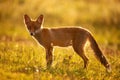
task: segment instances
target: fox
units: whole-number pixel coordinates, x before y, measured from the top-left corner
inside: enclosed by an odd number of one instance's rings
[[[91,32],[86,29],[85,29],[81,27],[71,27],[67,26],[69,27],[55,28],[43,28],[43,25],[44,17],[42,13],[36,20],[32,20],[27,14],[24,14],[24,21],[27,28],[27,29],[32,37],[43,47],[44,47],[46,54],[46,64],[48,68],[51,67],[53,59],[52,50],[53,52],[53,47],[56,46],[63,47],[72,46],[73,50],[83,59],[84,63],[84,68],[87,68],[89,60],[88,59],[84,53],[84,47],[86,42],[89,41],[90,43],[90,45],[93,50],[98,61],[100,61],[101,64],[105,67],[108,72],[111,72],[111,67],[109,63],[104,55],[100,49],[96,41],[92,35]]]

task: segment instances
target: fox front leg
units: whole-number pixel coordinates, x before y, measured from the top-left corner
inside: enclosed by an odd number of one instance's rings
[[[46,56],[47,68],[48,70],[51,66],[52,64],[52,55],[53,47],[48,47],[50,48],[46,48]]]

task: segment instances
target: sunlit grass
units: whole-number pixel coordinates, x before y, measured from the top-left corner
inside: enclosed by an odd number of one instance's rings
[[[120,33],[119,29],[120,19],[120,4],[119,0],[99,0],[101,1],[93,0],[75,0],[77,1],[71,0],[63,0],[59,1],[55,0],[47,1],[49,0],[11,0],[13,1],[8,0],[7,0],[0,1],[0,56],[0,80],[119,80],[120,78]],[[93,52],[90,47],[87,46],[86,50],[86,54],[89,59],[89,64],[87,69],[83,69],[83,60],[73,51],[72,47],[62,48],[58,47],[54,47],[52,68],[46,69],[46,62],[45,57],[46,55],[43,47],[39,46],[31,37],[27,31],[24,24],[23,16],[24,14],[28,14],[31,18],[35,19],[36,18],[41,14],[43,14],[45,18],[44,21],[44,26],[50,27],[55,26],[53,27],[66,26],[81,26],[86,28],[92,32],[103,53],[104,53],[110,63],[112,67],[112,72],[110,73],[106,72],[105,68],[100,63],[95,57]]]
[[[48,69],[46,69],[46,64],[45,55],[46,55],[43,47],[39,46],[30,36],[28,32],[27,32],[25,28],[20,27],[20,24],[18,27],[12,26],[7,27],[4,25],[5,26],[3,30],[1,31],[0,32],[1,37],[0,46],[0,75],[2,80],[11,79],[22,80],[20,79],[31,80],[35,79],[48,80],[64,80],[62,79],[69,80],[84,80],[82,79],[88,80],[92,80],[96,79],[101,80],[103,79],[108,80],[113,80],[120,79],[119,75],[120,75],[119,71],[120,72],[119,68],[120,64],[119,65],[120,60],[119,58],[120,56],[118,54],[120,53],[118,49],[115,47],[108,46],[111,42],[114,43],[117,44],[117,41],[119,34],[115,28],[109,30],[105,29],[106,31],[103,30],[102,32],[98,30],[97,31],[97,32],[93,30],[93,32],[96,32],[96,34],[93,34],[96,39],[98,42],[98,44],[102,44],[100,46],[102,50],[105,54],[109,61],[112,67],[112,71],[111,73],[107,73],[105,69],[97,60],[94,56],[94,54],[92,50],[87,46],[86,51],[85,51],[90,61],[87,69],[83,69],[83,60],[73,51],[72,47],[65,48],[55,47],[54,50],[53,57],[53,61],[52,68]],[[117,35],[112,37],[116,38],[114,39],[113,40],[115,41],[112,42],[112,39],[111,40],[110,35],[114,35],[115,31]],[[103,37],[102,33],[105,32]],[[8,29],[7,31],[5,30]],[[106,38],[106,43],[105,41]]]
[[[107,80],[110,79],[110,80],[114,79],[118,79],[120,78],[119,75],[119,56],[112,56],[106,55],[108,58],[112,66],[112,71],[114,72],[108,73],[107,73],[105,69],[97,60],[92,52],[93,51],[87,51],[87,56],[89,57],[90,61],[90,62],[87,69],[83,69],[83,63],[82,59],[69,48],[68,49],[54,48],[56,49],[54,52],[54,60],[53,65],[55,65],[51,68],[46,70],[45,66],[46,66],[45,58],[44,49],[40,48],[39,47],[34,45],[30,46],[29,46],[22,44],[23,45],[19,44],[19,45],[14,42],[10,42],[5,44],[1,43],[0,44],[0,65],[1,69],[0,70],[1,79],[10,79],[8,78],[14,79],[18,79],[16,80],[23,79],[31,80],[34,78],[38,78],[44,80],[51,80],[56,79],[54,80],[69,79],[67,80],[75,79],[79,80],[80,79],[90,80],[91,79],[99,79],[99,80],[103,79]],[[38,72],[35,71],[38,70]]]

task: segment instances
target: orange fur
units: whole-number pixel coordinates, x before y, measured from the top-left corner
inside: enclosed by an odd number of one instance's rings
[[[84,61],[84,68],[86,68],[88,63],[88,58],[85,56],[84,51],[84,46],[87,40],[89,40],[91,47],[95,53],[95,54],[97,58],[107,69],[108,70],[110,70],[110,66],[104,55],[102,53],[97,44],[95,40],[89,31],[87,31],[87,30],[80,27],[80,28],[71,27],[65,28],[42,28],[43,20],[43,15],[40,15],[36,21],[32,21],[29,17],[28,15],[24,15],[25,23],[27,26],[27,28],[32,36],[45,48],[46,52],[46,54],[47,66],[50,67],[52,63],[52,54],[53,46],[62,46],[60,47],[72,46],[74,50]]]

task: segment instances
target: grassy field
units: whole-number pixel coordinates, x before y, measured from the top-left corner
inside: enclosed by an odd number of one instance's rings
[[[103,0],[99,1],[95,0],[75,0],[77,1],[70,0],[69,2],[62,0],[58,4],[57,0],[51,0],[51,3],[47,0],[42,0],[44,1],[38,0],[33,1],[25,0],[13,0],[13,2],[8,0],[4,0],[6,1],[0,1],[0,56],[0,80],[119,80],[120,78],[120,30],[119,32],[120,26],[120,11],[119,6],[120,8],[120,4],[119,0]],[[110,73],[106,72],[105,68],[100,63],[95,57],[93,52],[89,46],[90,45],[86,45],[85,52],[89,59],[89,64],[87,69],[83,69],[83,60],[73,51],[72,47],[64,47],[66,48],[56,47],[54,48],[53,59],[54,60],[51,68],[50,69],[46,69],[46,62],[45,58],[46,54],[45,53],[44,48],[37,44],[31,37],[27,31],[24,24],[23,19],[23,14],[28,13],[31,17],[35,19],[35,17],[42,13],[45,15],[45,26],[64,26],[73,25],[77,26],[81,25],[86,28],[90,30],[93,34],[100,47],[102,51],[105,55],[110,63],[112,68],[112,72]],[[8,10],[4,9],[2,8],[8,8]],[[109,5],[108,3],[107,1],[109,1]]]
[[[54,61],[52,65],[52,68],[48,69],[46,69],[46,64],[44,48],[40,47],[30,36],[28,32],[26,30],[24,26],[21,27],[17,26],[10,26],[10,24],[4,24],[9,26],[7,26],[7,27],[3,25],[5,27],[1,30],[0,35],[0,79],[3,80],[97,80],[119,80],[120,78],[120,68],[119,70],[120,64],[120,52],[117,46],[111,45],[107,46],[106,44],[101,44],[100,46],[102,50],[105,54],[109,61],[112,67],[112,72],[110,73],[106,72],[105,68],[100,64],[94,56],[93,52],[89,46],[86,46],[86,47],[85,51],[87,56],[89,57],[90,61],[87,69],[83,69],[83,62],[81,58],[73,51],[71,47],[65,48],[55,47],[54,54]],[[98,39],[103,37],[102,34],[99,34],[99,31],[96,37],[98,41],[101,42],[103,41]],[[113,31],[115,30],[113,29],[112,29]],[[111,33],[110,31],[109,35]]]

